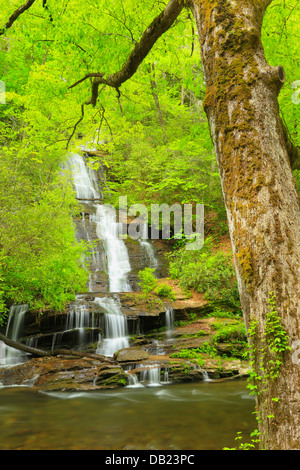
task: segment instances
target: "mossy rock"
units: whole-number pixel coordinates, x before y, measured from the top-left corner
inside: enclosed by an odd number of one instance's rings
[[[108,366],[103,368],[98,375],[95,381],[96,385],[101,387],[108,388],[122,387],[127,385],[127,376],[121,367],[115,366]]]

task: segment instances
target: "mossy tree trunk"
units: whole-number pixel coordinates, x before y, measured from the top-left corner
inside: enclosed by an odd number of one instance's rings
[[[284,81],[284,71],[281,66],[271,67],[266,61],[261,41],[261,29],[264,13],[271,0],[192,0],[192,7],[198,29],[206,84],[206,94],[204,108],[209,119],[217,157],[228,218],[243,311],[247,328],[253,319],[256,323],[255,334],[250,337],[254,358],[254,383],[257,388],[257,407],[261,421],[259,426],[262,449],[300,449],[300,365],[293,363],[291,350],[280,351],[280,333],[275,341],[279,346],[275,352],[270,351],[265,333],[267,328],[268,300],[274,291],[280,324],[288,334],[290,347],[294,340],[300,340],[299,309],[300,289],[300,215],[299,200],[290,164],[279,112],[277,96]],[[282,361],[278,376],[271,379],[274,363],[269,361]]]

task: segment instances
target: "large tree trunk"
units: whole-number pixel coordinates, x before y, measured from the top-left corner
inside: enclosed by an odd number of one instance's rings
[[[277,97],[284,80],[283,67],[270,67],[266,61],[261,41],[261,29],[264,13],[271,0],[192,0],[192,7],[199,34],[205,80],[207,89],[204,107],[210,123],[218,162],[227,212],[242,306],[247,329],[253,319],[256,323],[256,334],[250,337],[254,358],[254,381],[257,388],[257,405],[261,420],[259,427],[262,449],[300,449],[300,365],[293,363],[291,350],[275,354],[269,350],[265,334],[267,326],[268,300],[274,291],[281,325],[288,333],[290,347],[295,340],[300,339],[299,317],[300,279],[300,215],[299,200],[288,156],[288,152],[279,113]],[[282,362],[278,377],[271,378],[273,364],[269,361],[280,358]]]

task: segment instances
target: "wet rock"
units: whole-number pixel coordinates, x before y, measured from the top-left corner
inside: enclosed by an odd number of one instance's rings
[[[10,368],[0,370],[0,382],[4,385],[23,385],[32,386],[40,390],[47,391],[84,391],[111,388],[117,388],[126,385],[126,375],[121,367],[117,364],[106,364],[93,358],[85,357],[77,359],[60,357],[49,357],[45,358],[33,359],[23,364],[20,364]]]
[[[127,375],[120,366],[116,366],[104,365],[99,372],[95,380],[95,384],[102,387],[109,388],[121,387],[127,385]]]
[[[186,362],[184,363],[174,364],[170,364],[169,373],[169,380],[173,383],[179,383],[198,382],[204,380],[203,370],[197,368],[193,365]]]
[[[125,348],[116,352],[113,358],[119,362],[133,362],[140,361],[148,359],[149,355],[148,352],[141,348]]]

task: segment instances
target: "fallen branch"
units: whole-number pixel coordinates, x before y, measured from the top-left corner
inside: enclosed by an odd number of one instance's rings
[[[17,341],[8,338],[4,335],[0,333],[0,341],[2,341],[8,346],[32,355],[34,357],[53,357],[58,356],[81,357],[85,357],[92,358],[98,360],[102,362],[113,363],[117,363],[114,360],[105,356],[78,351],[68,350],[62,349],[51,351],[47,351],[36,348],[31,347]]]

